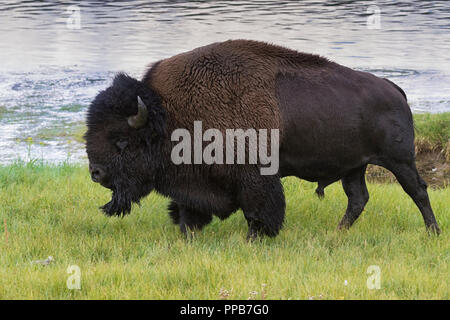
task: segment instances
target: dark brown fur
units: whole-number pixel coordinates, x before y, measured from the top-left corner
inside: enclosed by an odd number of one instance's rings
[[[192,128],[194,121],[199,120],[203,121],[204,128],[215,128],[219,129],[236,128],[273,128],[282,129],[280,122],[280,113],[276,93],[276,83],[277,75],[290,73],[306,75],[312,70],[316,70],[330,64],[328,60],[316,55],[301,53],[278,46],[271,45],[261,42],[245,40],[236,40],[216,43],[168,58],[157,63],[148,71],[143,80],[162,97],[164,109],[169,113],[169,132],[176,128]]]

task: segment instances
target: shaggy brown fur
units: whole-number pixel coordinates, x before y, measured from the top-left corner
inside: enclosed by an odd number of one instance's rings
[[[278,74],[293,73],[307,73],[314,69],[322,68],[330,62],[326,59],[316,55],[302,53],[282,47],[268,44],[262,42],[245,40],[231,40],[225,42],[215,43],[189,51],[158,62],[148,72],[142,80],[161,96],[164,108],[167,110],[171,123],[167,125],[169,129],[182,128],[192,129],[194,121],[202,120],[204,129],[213,128],[224,130],[230,128],[253,128],[280,129],[280,138],[283,131],[278,103],[276,97],[276,79]]]

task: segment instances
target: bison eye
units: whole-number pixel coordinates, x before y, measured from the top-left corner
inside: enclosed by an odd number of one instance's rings
[[[116,147],[120,150],[118,151],[123,151],[126,147],[128,145],[128,141],[124,140],[119,140],[115,143]]]

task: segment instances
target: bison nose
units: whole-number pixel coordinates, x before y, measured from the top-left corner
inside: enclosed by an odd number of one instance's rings
[[[101,166],[97,165],[90,165],[89,168],[92,180],[99,183],[103,181],[104,180],[106,176],[106,172],[105,171]]]

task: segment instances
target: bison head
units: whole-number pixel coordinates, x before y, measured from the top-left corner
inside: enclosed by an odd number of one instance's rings
[[[108,215],[123,215],[130,212],[132,202],[137,202],[153,190],[155,174],[162,164],[160,150],[166,134],[165,123],[165,112],[161,105],[160,97],[143,83],[124,74],[119,74],[115,78],[111,86],[98,94],[89,107],[87,118],[87,131],[85,135],[87,153],[89,160],[89,170],[93,181],[99,183],[103,186],[112,190],[112,200],[101,208]]]

